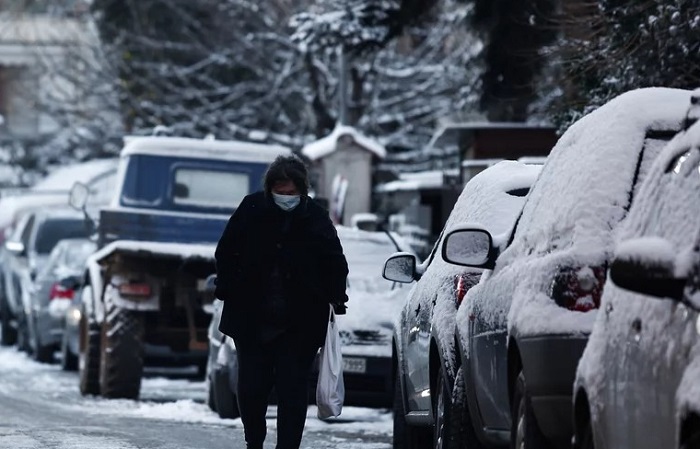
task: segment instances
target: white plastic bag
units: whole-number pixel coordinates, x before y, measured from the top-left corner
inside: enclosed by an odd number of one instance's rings
[[[323,419],[340,416],[344,400],[345,391],[343,377],[343,366],[340,340],[335,315],[331,304],[330,308],[327,333],[325,343],[320,352],[319,357],[319,373],[316,391],[316,401],[318,409],[318,418]]]

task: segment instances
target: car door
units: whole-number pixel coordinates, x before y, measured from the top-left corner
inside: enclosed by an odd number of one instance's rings
[[[6,267],[6,280],[5,285],[8,302],[15,316],[19,316],[23,307],[21,293],[21,282],[20,273],[27,267],[27,251],[36,220],[35,214],[28,214],[20,221],[16,230],[6,244],[19,243],[23,246],[23,252],[13,252],[8,259],[8,267]]]
[[[486,271],[482,276],[482,281],[469,291],[465,300],[471,308],[469,330],[469,370],[473,385],[467,386],[473,388],[481,423],[487,430],[506,430],[510,428],[510,417],[509,398],[507,388],[508,383],[507,360],[507,327],[506,322],[509,300],[513,296],[514,274],[508,257],[499,257],[493,271]]]
[[[442,237],[441,233],[426,262],[421,266],[423,273],[415,286],[404,310],[405,314],[403,326],[405,347],[404,352],[406,393],[409,411],[431,411],[429,366],[429,355],[433,301],[438,293],[427,288],[428,281],[433,274],[431,268],[437,261],[436,252]]]

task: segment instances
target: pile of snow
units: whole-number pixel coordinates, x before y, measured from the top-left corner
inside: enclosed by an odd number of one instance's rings
[[[330,135],[316,141],[308,144],[302,148],[302,154],[314,161],[329,155],[337,150],[338,142],[341,138],[348,138],[361,147],[371,152],[377,157],[382,159],[386,157],[386,149],[379,143],[363,135],[353,127],[342,125],[337,125]]]

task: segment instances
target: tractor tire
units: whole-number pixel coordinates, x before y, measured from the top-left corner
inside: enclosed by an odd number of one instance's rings
[[[79,355],[78,360],[79,382],[79,388],[82,395],[96,395],[100,394],[99,381],[100,357],[100,333],[99,326],[94,322],[83,315],[80,322],[79,329]]]
[[[135,399],[139,397],[144,361],[143,354],[144,322],[142,313],[122,309],[115,305],[107,303],[106,308],[105,319],[102,325],[101,334],[100,368],[99,373],[100,392],[104,398],[111,398]]]

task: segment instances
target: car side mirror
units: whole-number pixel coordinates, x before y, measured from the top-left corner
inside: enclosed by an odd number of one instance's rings
[[[491,234],[484,229],[472,228],[453,230],[446,237],[442,247],[442,256],[445,261],[451,264],[463,266],[492,269],[495,265],[496,254],[496,250],[493,246],[493,240]]]
[[[25,246],[22,242],[18,241],[7,241],[5,244],[5,248],[10,252],[17,256],[24,257],[27,255]]]
[[[405,283],[413,282],[416,278],[416,258],[414,254],[400,252],[389,257],[385,263],[382,275],[385,279],[396,282]]]
[[[80,211],[84,210],[87,204],[88,199],[90,195],[90,191],[88,186],[80,182],[75,182],[70,190],[69,199],[69,205],[73,208]]]
[[[630,291],[660,298],[668,298],[680,301],[683,299],[683,291],[687,278],[677,276],[675,269],[676,251],[672,244],[664,239],[656,237],[644,237],[625,241],[619,245],[610,268],[610,277],[613,283],[619,287]]]

